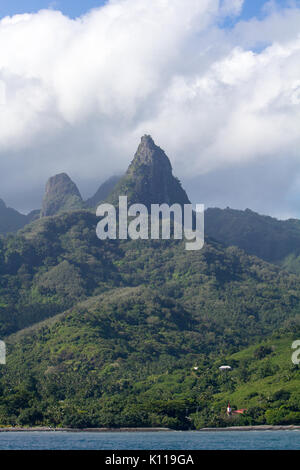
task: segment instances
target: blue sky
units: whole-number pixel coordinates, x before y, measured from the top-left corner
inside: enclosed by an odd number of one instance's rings
[[[262,14],[263,8],[265,4],[269,3],[268,1],[264,0],[247,0],[244,2],[243,11],[241,17],[246,20],[250,18],[255,16],[260,17]],[[276,0],[276,4],[279,6],[283,8],[289,5],[290,2],[287,0]],[[300,3],[297,1],[293,2],[296,3]]]
[[[73,18],[80,16],[92,8],[102,5],[107,2],[104,0],[58,0],[54,1],[50,0],[2,0],[0,7],[0,18],[9,15],[11,16],[15,14],[34,12],[44,8],[53,8],[58,9],[67,15]],[[261,15],[262,7],[269,1],[265,0],[245,0],[241,19],[248,19],[255,16],[260,17]],[[279,6],[284,7],[286,6],[291,2],[288,0],[276,0],[276,2]],[[300,3],[298,0],[293,3]]]
[[[106,0],[59,0],[55,1],[49,0],[2,0],[0,6],[0,18],[8,15],[11,16],[15,14],[36,12],[41,9],[52,7],[61,11],[65,14],[71,17],[77,17],[83,14],[92,8],[97,7],[104,4]]]

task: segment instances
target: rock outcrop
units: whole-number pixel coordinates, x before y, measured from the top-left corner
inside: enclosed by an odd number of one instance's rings
[[[84,203],[76,185],[66,173],[61,173],[50,178],[47,183],[41,213],[41,217],[52,216],[63,212],[67,212],[84,208]]]
[[[170,205],[177,203],[182,205],[190,203],[189,199],[180,182],[173,174],[171,164],[169,159],[163,150],[155,144],[151,136],[146,135],[142,137],[141,142],[133,159],[125,175],[118,183],[108,199],[112,204],[117,204],[119,195],[127,195],[130,204],[137,203],[141,203],[150,208],[151,204],[159,204],[166,203]]]

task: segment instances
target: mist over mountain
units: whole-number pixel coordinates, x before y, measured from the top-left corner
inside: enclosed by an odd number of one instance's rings
[[[85,203],[87,207],[94,209],[96,208],[99,203],[104,201],[109,195],[112,191],[121,178],[121,176],[112,176],[107,180],[103,183],[100,186],[96,192],[91,198],[87,199]]]
[[[142,203],[149,209],[152,204],[159,204],[166,203],[170,205],[177,203],[182,205],[190,203],[189,197],[178,179],[173,175],[172,166],[167,155],[154,141],[150,135],[144,135],[130,164],[124,176],[113,176],[101,184],[99,188],[93,196],[84,202],[77,186],[65,172],[51,177],[47,182],[41,211],[32,211],[29,215],[24,215],[13,209],[6,207],[3,201],[0,206],[0,233],[4,235],[8,233],[17,231],[40,216],[45,217],[84,209],[89,210],[95,210],[98,204],[105,201],[118,205],[119,195],[127,195],[129,204]],[[295,219],[281,221],[271,217],[261,215],[248,209],[244,211],[229,209],[208,208],[205,212],[205,234],[227,246],[237,246],[249,254],[257,256],[266,261],[278,264],[292,272],[300,273],[300,221]],[[201,186],[199,192],[198,202],[201,202]]]
[[[84,201],[77,186],[66,173],[60,173],[49,178],[46,185],[41,211],[33,211],[27,216],[23,215],[12,209],[5,209],[4,205],[0,214],[0,223],[3,227],[1,233],[15,232],[29,223],[37,217],[44,217],[53,216],[63,212],[68,212],[83,209],[95,209],[99,203],[106,200],[117,205],[119,195],[127,195],[129,204],[142,203],[149,207],[153,204],[160,204],[165,203],[169,204],[178,203],[182,205],[191,203],[178,178],[173,176],[172,167],[169,159],[163,150],[155,144],[151,136],[146,135],[141,138],[141,142],[130,165],[124,176],[113,176],[103,183],[92,197]]]

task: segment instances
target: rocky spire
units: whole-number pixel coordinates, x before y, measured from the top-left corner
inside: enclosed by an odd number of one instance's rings
[[[144,203],[148,208],[153,204],[160,204],[164,203],[171,204],[178,203],[182,205],[190,202],[187,195],[178,179],[173,176],[171,163],[164,151],[156,145],[151,136],[145,135],[141,138],[141,142],[133,159],[125,175],[119,182],[109,198],[110,201],[117,205],[119,195],[127,195],[130,203]]]
[[[84,208],[83,201],[79,191],[75,184],[66,173],[61,173],[50,178],[47,183],[41,213],[41,217],[54,215],[60,213]]]

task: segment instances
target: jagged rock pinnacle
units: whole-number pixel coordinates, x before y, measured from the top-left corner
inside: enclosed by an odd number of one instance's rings
[[[83,207],[83,202],[79,191],[76,185],[66,173],[61,173],[50,178],[46,185],[46,189],[41,212],[41,217],[54,215],[62,212],[79,209]]]
[[[130,203],[142,203],[149,207],[153,204],[160,204],[164,203],[171,204],[178,203],[183,205],[190,202],[186,193],[182,187],[178,179],[173,176],[171,163],[164,151],[159,147],[155,143],[150,135],[144,135],[142,138],[134,157],[125,175],[117,185],[109,200],[115,204],[117,203],[119,195],[127,195]]]

